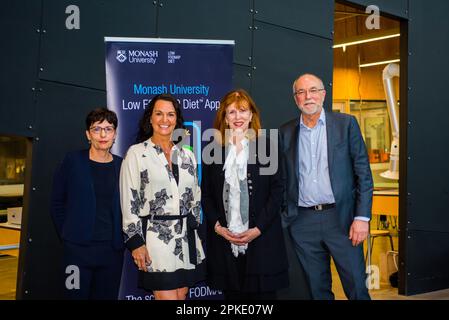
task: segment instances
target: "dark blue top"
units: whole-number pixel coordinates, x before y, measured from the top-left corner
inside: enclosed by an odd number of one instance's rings
[[[112,240],[112,233],[113,225],[112,220],[113,212],[113,207],[114,187],[117,183],[115,175],[114,165],[113,161],[106,163],[97,162],[90,160],[90,163],[96,200],[96,214],[92,241],[108,241]]]

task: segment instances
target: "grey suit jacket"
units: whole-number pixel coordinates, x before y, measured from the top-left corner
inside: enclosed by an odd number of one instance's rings
[[[355,216],[371,218],[373,183],[372,176],[365,144],[363,140],[357,120],[352,115],[330,112],[326,112],[326,122],[329,174],[341,226],[347,232]],[[298,159],[299,117],[281,126],[279,134],[279,142],[282,177],[284,185],[283,218],[283,223],[288,226],[295,218],[297,214],[298,196],[298,178],[299,174]]]

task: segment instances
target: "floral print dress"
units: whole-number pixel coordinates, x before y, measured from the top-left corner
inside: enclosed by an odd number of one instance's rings
[[[199,225],[200,219],[200,204],[201,192],[199,187],[195,160],[192,152],[183,148],[173,147],[172,151],[174,155],[172,167],[177,163],[178,177],[177,181],[160,146],[154,144],[150,139],[144,142],[131,146],[128,151],[121,167],[120,180],[121,203],[123,218],[123,228],[127,246],[131,251],[145,244],[152,262],[147,266],[148,272],[140,272],[139,279],[139,286],[149,289],[158,290],[166,290],[193,285],[204,278],[204,267],[202,263],[205,257],[201,243],[196,230],[188,228],[193,224]]]

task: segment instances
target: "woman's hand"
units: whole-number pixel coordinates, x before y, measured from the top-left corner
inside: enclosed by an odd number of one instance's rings
[[[261,231],[256,227],[252,228],[251,228],[244,232],[243,232],[233,236],[235,236],[237,240],[234,244],[239,245],[243,245],[248,244],[255,239],[261,235]]]
[[[147,272],[147,265],[151,264],[151,259],[147,250],[146,245],[142,245],[141,247],[137,248],[132,251],[132,256],[134,260],[134,262],[137,266],[139,270],[146,272]]]
[[[233,233],[227,228],[220,225],[221,224],[217,221],[214,228],[216,234],[222,237],[228,241],[234,244],[236,244],[237,241],[239,241],[238,237]]]

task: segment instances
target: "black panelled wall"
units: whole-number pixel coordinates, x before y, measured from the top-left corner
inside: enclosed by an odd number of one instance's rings
[[[449,287],[449,147],[449,97],[448,93],[449,75],[449,21],[447,17],[449,10],[449,2],[442,0],[422,1],[410,0],[409,5],[408,52],[408,66],[405,78],[408,83],[403,85],[407,95],[407,118],[402,120],[407,137],[407,153],[402,155],[408,171],[400,173],[407,178],[403,183],[400,212],[405,220],[401,221],[403,233],[401,234],[402,252],[400,275],[402,284],[400,293],[415,294]]]
[[[449,118],[449,98],[446,93],[449,79],[449,23],[447,16],[449,9],[449,2],[442,0],[399,0],[395,1],[385,0],[353,0],[346,3],[355,3],[365,6],[371,4],[377,5],[383,13],[395,17],[402,18],[401,25],[400,126],[400,170],[399,237],[399,294],[411,295],[449,287],[449,168],[448,164]]]
[[[84,0],[78,1],[56,0],[43,0],[43,22],[42,29],[46,31],[41,38],[40,79],[96,89],[105,90],[105,64],[104,57],[105,51],[104,36],[131,37],[155,37],[157,8],[152,1],[131,0],[125,1],[121,0],[95,1]],[[68,15],[65,11],[68,5],[78,5],[80,12],[80,30],[66,30],[65,22]]]
[[[2,56],[0,60],[0,83],[1,97],[0,120],[0,134],[8,133],[31,137],[35,134],[33,126],[35,119],[35,83],[37,79],[39,56],[39,49],[40,37],[39,30],[41,22],[41,1],[12,0],[2,1],[2,8],[0,11],[0,19],[2,43]]]
[[[291,83],[302,72],[313,72],[322,76],[328,91],[327,101],[331,101],[332,71],[332,36],[334,1],[288,0],[279,1],[261,0],[162,0],[158,1],[148,0],[7,0],[2,2],[0,21],[3,43],[9,47],[2,50],[1,69],[0,133],[28,136],[32,141],[32,168],[27,172],[29,184],[26,189],[18,276],[17,297],[24,299],[59,298],[58,281],[60,246],[49,215],[49,200],[52,176],[56,165],[66,151],[86,147],[83,124],[86,111],[105,104],[104,36],[232,39],[236,41],[234,53],[234,85],[250,91],[261,109],[264,128],[274,128],[298,114],[291,95]],[[401,140],[402,153],[408,151],[411,158],[402,168],[401,193],[410,195],[401,202],[401,247],[402,292],[408,294],[449,286],[447,274],[449,245],[447,209],[449,176],[445,160],[447,152],[442,146],[447,137],[448,103],[443,86],[448,83],[448,23],[442,14],[449,11],[449,5],[444,1],[424,1],[385,0],[373,1],[386,13],[403,18],[409,29],[408,83],[411,88],[400,101],[408,101],[408,112],[401,113],[401,121],[412,121],[407,128],[407,140]],[[292,286],[280,293],[281,298],[307,299],[309,294],[299,265],[289,245]],[[80,30],[68,30],[65,26],[67,5],[77,5],[80,10]],[[431,169],[425,169],[430,160],[434,162]],[[430,261],[422,266],[418,261]],[[365,1],[354,1],[366,6]],[[407,24],[409,13],[412,20]]]

